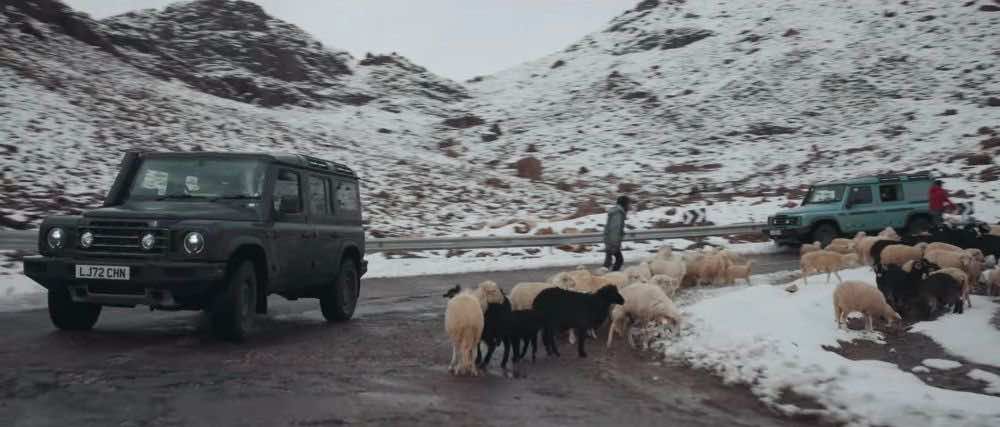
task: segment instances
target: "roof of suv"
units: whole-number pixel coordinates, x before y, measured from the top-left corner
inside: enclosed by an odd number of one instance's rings
[[[893,174],[857,177],[844,180],[820,182],[815,185],[828,185],[843,184],[852,185],[871,184],[897,182],[927,181],[933,179],[928,173],[918,173],[916,174]]]
[[[258,159],[280,163],[302,168],[341,175],[357,179],[356,173],[350,168],[343,164],[307,155],[284,153],[250,153],[216,152],[196,151],[198,152],[142,152],[141,156],[164,157],[218,157],[252,159]]]

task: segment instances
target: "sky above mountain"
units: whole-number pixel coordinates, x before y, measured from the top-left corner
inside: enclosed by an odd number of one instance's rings
[[[264,7],[269,14],[297,25],[331,47],[348,50],[356,56],[363,56],[366,52],[381,53],[396,52],[437,73],[458,80],[494,73],[566,47],[584,35],[599,28],[609,20],[634,5],[635,0],[312,0],[252,0]],[[160,8],[177,1],[173,0],[63,0],[71,6],[99,18],[144,8]]]

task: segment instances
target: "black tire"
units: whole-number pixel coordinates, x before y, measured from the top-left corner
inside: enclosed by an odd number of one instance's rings
[[[354,261],[346,258],[341,264],[340,271],[332,285],[324,288],[321,292],[320,299],[321,310],[324,317],[328,322],[343,322],[351,319],[356,307],[360,289],[360,281]]]
[[[54,326],[61,330],[80,331],[91,330],[96,323],[102,310],[102,306],[94,304],[73,302],[68,287],[57,287],[48,291],[48,307],[50,318]]]
[[[823,247],[825,247],[830,244],[832,240],[838,236],[838,232],[836,227],[829,223],[822,223],[815,227],[812,233],[812,241],[819,241]]]
[[[929,231],[932,225],[930,219],[924,216],[919,216],[911,219],[907,225],[907,232],[912,236],[924,232]]]
[[[252,331],[254,321],[258,287],[256,271],[252,262],[244,261],[231,271],[227,279],[226,288],[216,296],[211,311],[211,318],[212,330],[215,336],[221,339],[229,341],[242,341]]]

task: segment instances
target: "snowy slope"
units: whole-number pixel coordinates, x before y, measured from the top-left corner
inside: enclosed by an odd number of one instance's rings
[[[980,9],[988,0],[966,2],[929,0],[828,2],[789,0],[733,0],[679,1],[646,1],[563,51],[469,84],[484,117],[516,131],[474,152],[478,158],[517,159],[532,144],[554,177],[577,178],[581,166],[590,170],[583,176],[606,177],[640,185],[647,197],[680,200],[691,188],[708,189],[719,197],[775,189],[781,193],[805,183],[890,170],[905,171],[932,170],[957,177],[951,188],[967,187],[972,197],[995,197],[991,183],[996,179],[995,151],[982,148],[1000,127],[1000,92],[997,39],[1000,35],[1000,13]],[[964,156],[983,152],[986,157],[968,161]]]

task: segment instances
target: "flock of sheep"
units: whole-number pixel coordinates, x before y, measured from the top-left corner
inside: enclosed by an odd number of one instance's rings
[[[958,314],[963,313],[965,305],[971,306],[970,295],[979,283],[985,285],[987,295],[1000,294],[1000,271],[995,264],[1000,252],[1000,228],[984,226],[957,226],[943,225],[924,233],[903,237],[889,227],[874,237],[859,232],[853,239],[835,239],[823,249],[818,242],[802,246],[800,265],[804,284],[808,274],[814,272],[826,272],[828,282],[831,273],[840,278],[836,271],[862,263],[871,266],[876,274],[876,286],[857,281],[842,281],[833,294],[834,313],[838,326],[843,327],[850,312],[859,312],[864,316],[866,329],[872,331],[875,318],[891,323],[903,319],[928,320],[949,309]]]
[[[635,345],[628,329],[632,326],[656,322],[676,330],[684,324],[681,315],[671,298],[681,286],[694,286],[706,284],[734,284],[739,278],[748,282],[753,268],[751,262],[742,263],[730,252],[709,247],[696,251],[687,251],[684,255],[674,254],[671,247],[663,247],[651,258],[620,272],[609,272],[604,268],[591,272],[582,267],[556,274],[544,282],[518,283],[511,289],[509,298],[494,281],[483,282],[475,289],[452,288],[444,296],[449,299],[445,315],[445,329],[452,342],[453,352],[449,372],[456,375],[476,375],[487,366],[495,349],[503,344],[504,353],[501,365],[505,369],[509,358],[516,364],[524,358],[530,345],[534,362],[537,350],[537,338],[540,332],[547,355],[559,356],[556,336],[567,331],[569,343],[577,345],[579,357],[586,357],[584,343],[588,336],[596,338],[596,331],[610,319],[606,346],[611,347],[615,334],[627,336],[631,345]],[[488,352],[482,357],[479,352],[481,342],[486,344]]]
[[[582,267],[556,274],[544,282],[518,283],[511,289],[509,298],[494,281],[483,282],[475,289],[451,288],[446,295],[445,329],[454,347],[449,372],[456,375],[476,375],[488,365],[495,349],[503,344],[503,369],[511,358],[515,365],[525,358],[530,345],[535,360],[539,333],[548,356],[559,356],[557,336],[566,331],[569,343],[577,345],[579,357],[586,357],[584,342],[610,320],[606,346],[611,347],[615,335],[623,335],[635,346],[629,327],[655,322],[677,331],[684,321],[672,298],[680,287],[714,284],[734,284],[740,278],[750,283],[752,262],[740,263],[732,253],[710,247],[675,255],[671,247],[663,247],[652,257],[621,272],[589,271]],[[852,239],[837,238],[824,247],[817,243],[802,245],[800,263],[803,285],[811,273],[827,273],[827,282],[833,274],[841,282],[833,293],[834,314],[838,327],[844,327],[848,314],[856,312],[864,315],[866,330],[873,330],[875,318],[890,323],[904,319],[927,320],[948,309],[961,314],[965,305],[972,305],[969,295],[978,283],[986,285],[987,295],[1000,294],[1000,268],[995,264],[1000,252],[1000,230],[974,226],[960,227],[940,226],[926,233],[902,237],[890,227],[873,237],[861,232]],[[842,281],[838,271],[864,264],[871,266],[876,274],[876,286],[859,281]],[[487,354],[480,355],[480,343],[486,344]],[[794,285],[787,290],[794,292],[798,287]]]

